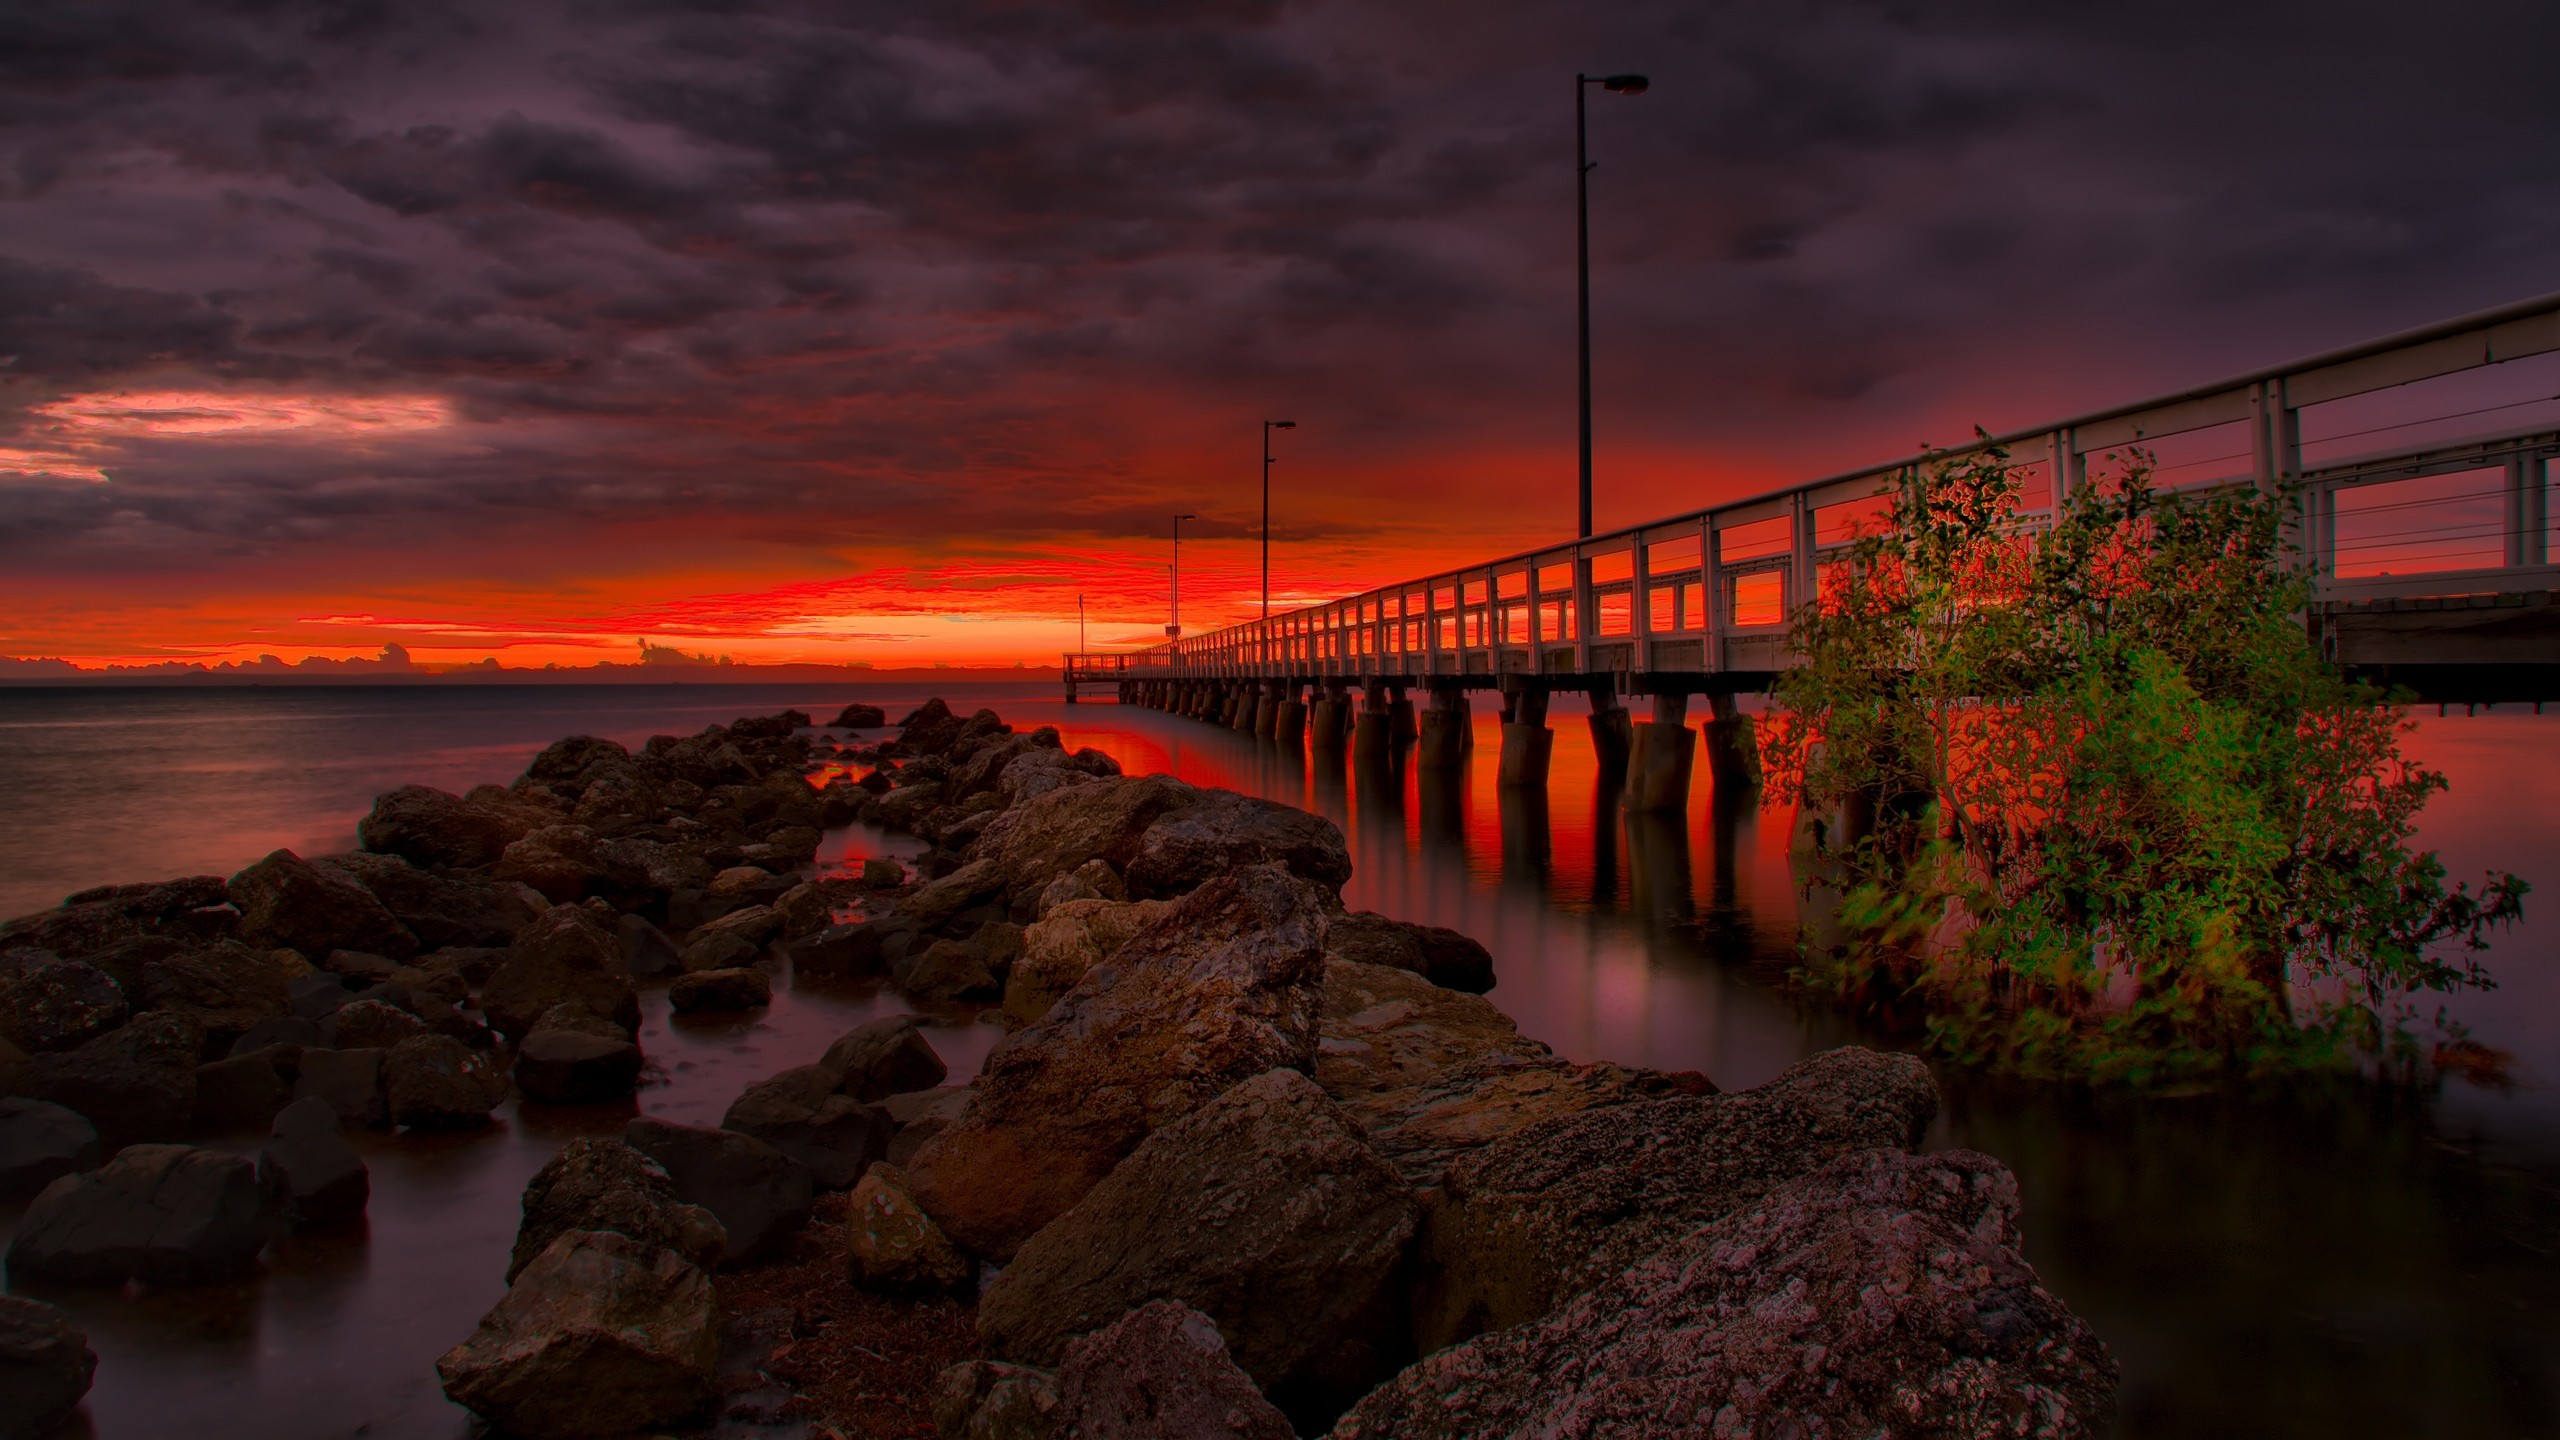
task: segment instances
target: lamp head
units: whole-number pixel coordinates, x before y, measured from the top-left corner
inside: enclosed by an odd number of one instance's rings
[[[1296,428],[1297,421],[1289,420],[1277,420],[1264,422],[1273,428],[1282,429],[1289,429]]]
[[[1620,74],[1604,77],[1601,82],[1604,89],[1610,92],[1631,96],[1643,94],[1649,87],[1649,78],[1641,74]]]

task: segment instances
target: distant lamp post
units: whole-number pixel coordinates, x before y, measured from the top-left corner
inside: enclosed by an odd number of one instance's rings
[[[1262,423],[1263,451],[1262,486],[1262,567],[1261,604],[1262,618],[1269,619],[1270,593],[1270,470],[1273,460],[1270,450],[1271,432],[1275,429],[1295,429],[1297,424],[1292,420],[1267,420]]]
[[[1199,518],[1194,514],[1185,513],[1173,516],[1173,559],[1170,568],[1171,577],[1170,588],[1170,621],[1166,627],[1166,633],[1169,638],[1179,639],[1182,632],[1179,619],[1179,561],[1180,525],[1183,521]]]
[[[1086,636],[1086,604],[1084,594],[1080,593],[1078,597],[1079,617],[1079,654],[1086,653],[1089,648]]]
[[[1609,92],[1629,96],[1642,95],[1649,87],[1649,79],[1640,73],[1597,76],[1577,74],[1576,119],[1577,215],[1577,262],[1579,310],[1579,536],[1586,539],[1594,533],[1590,317],[1587,175],[1594,165],[1586,159],[1585,116],[1587,87],[1596,83]]]

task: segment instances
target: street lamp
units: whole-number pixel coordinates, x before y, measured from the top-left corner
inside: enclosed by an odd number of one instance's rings
[[[1649,87],[1648,77],[1640,74],[1619,74],[1602,77],[1577,74],[1576,119],[1577,211],[1577,257],[1579,308],[1579,471],[1579,536],[1588,539],[1594,531],[1592,464],[1592,444],[1587,175],[1594,166],[1588,161],[1585,137],[1585,103],[1587,87],[1595,82],[1611,93],[1631,96],[1643,94]]]
[[[1194,514],[1185,513],[1173,516],[1173,560],[1170,567],[1171,617],[1165,631],[1169,638],[1179,638],[1181,631],[1179,620],[1179,563],[1180,525],[1182,521],[1199,518]]]
[[[1267,420],[1262,423],[1263,453],[1262,489],[1262,619],[1269,619],[1270,469],[1273,459],[1269,449],[1271,430],[1296,428],[1296,422],[1289,420]]]

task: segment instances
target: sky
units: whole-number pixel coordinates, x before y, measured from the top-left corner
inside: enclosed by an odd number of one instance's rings
[[[1606,529],[1992,430],[2021,427],[2560,288],[2560,8],[2526,3],[1657,3],[867,0],[863,4],[14,0],[0,8],[0,655],[121,664],[409,653],[421,663],[592,664],[652,647],[753,661],[1036,663],[1076,644],[1079,595],[1096,648],[1160,635],[1177,512],[1188,628],[1248,617],[1258,606],[1262,420],[1296,419],[1273,443],[1273,602],[1302,603],[1568,537],[1574,525],[1573,76],[1639,69],[1652,88],[1590,104],[1598,523]]]

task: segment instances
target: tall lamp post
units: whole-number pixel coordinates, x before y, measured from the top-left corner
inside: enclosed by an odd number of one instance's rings
[[[1576,120],[1577,218],[1577,267],[1579,310],[1579,537],[1588,539],[1594,532],[1589,268],[1587,175],[1594,166],[1586,159],[1585,118],[1587,88],[1596,83],[1610,93],[1632,96],[1644,93],[1650,85],[1647,77],[1638,73],[1597,76],[1577,74]]]
[[[1198,518],[1195,514],[1184,513],[1173,516],[1173,559],[1170,569],[1171,615],[1166,630],[1168,637],[1178,639],[1182,633],[1179,621],[1179,564],[1180,522]]]
[[[1263,452],[1262,467],[1262,560],[1261,615],[1266,621],[1269,617],[1270,470],[1273,460],[1270,450],[1270,436],[1273,429],[1294,429],[1297,423],[1292,420],[1267,420],[1262,423]]]

